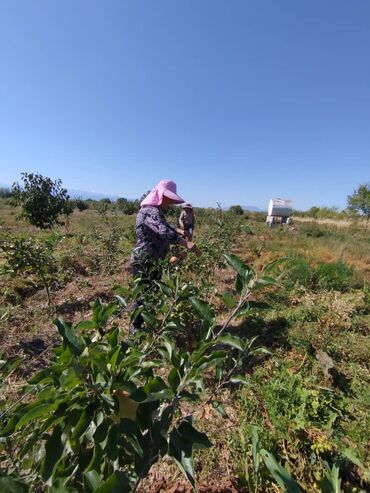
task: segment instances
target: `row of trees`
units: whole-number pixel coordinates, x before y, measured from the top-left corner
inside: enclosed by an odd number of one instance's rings
[[[22,207],[22,216],[28,220],[31,224],[42,229],[50,228],[57,224],[63,224],[59,217],[63,216],[68,217],[76,207],[81,211],[89,208],[89,200],[77,199],[71,200],[60,179],[54,181],[37,173],[21,173],[22,184],[15,183],[11,190],[0,188],[0,197],[12,198],[13,203]],[[350,215],[360,216],[366,218],[366,228],[370,217],[370,183],[360,185],[353,193],[347,197],[347,210],[340,212],[336,207],[313,207],[306,211],[295,211],[295,215],[318,218],[344,218]],[[148,194],[144,194],[140,199],[132,200],[120,197],[114,204],[116,208],[125,214],[130,215],[138,211],[140,202]],[[98,212],[104,213],[111,207],[111,200],[107,198],[94,203]],[[242,215],[244,211],[240,205],[232,205],[228,211],[233,215]]]

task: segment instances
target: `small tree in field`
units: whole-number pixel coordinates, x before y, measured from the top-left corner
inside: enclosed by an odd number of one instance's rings
[[[139,201],[137,200],[130,200],[120,197],[122,198],[118,198],[116,202],[117,208],[125,214],[127,215],[131,215],[135,213],[139,210]]]
[[[243,215],[244,213],[244,212],[243,208],[239,205],[234,205],[230,207],[229,210],[230,213],[236,215]]]
[[[64,224],[59,221],[59,216],[63,214],[68,216],[72,211],[69,201],[69,197],[66,189],[62,188],[62,183],[60,179],[54,181],[37,173],[25,173],[21,173],[23,183],[22,187],[19,183],[14,183],[12,189],[16,201],[22,208],[22,217],[24,217],[33,225],[41,229],[46,229],[50,228],[56,224]]]
[[[31,237],[26,239],[9,236],[0,246],[4,257],[5,263],[3,267],[3,271],[13,276],[18,274],[22,274],[26,275],[31,274],[35,276],[39,284],[43,285],[46,291],[49,305],[51,304],[50,288],[52,282],[55,278],[57,270],[56,262],[53,255],[54,249],[54,243],[53,239],[40,240],[36,240]]]
[[[361,184],[355,192],[347,197],[347,204],[350,211],[358,213],[362,216],[366,217],[366,228],[367,230],[368,223],[370,216],[370,184]]]
[[[81,212],[88,209],[89,207],[87,202],[80,197],[77,197],[73,202],[73,206],[75,207]]]

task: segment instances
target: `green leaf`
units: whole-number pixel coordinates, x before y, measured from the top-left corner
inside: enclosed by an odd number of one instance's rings
[[[47,489],[47,493],[78,493],[78,490],[72,487],[67,487],[65,484],[67,480],[65,479],[55,479],[57,480],[53,481],[53,485]]]
[[[220,401],[215,400],[211,402],[213,407],[223,418],[227,419],[228,417],[228,415],[223,405]]]
[[[207,326],[212,326],[214,322],[214,314],[208,303],[195,297],[190,297],[190,301],[197,315],[201,318],[203,322],[207,324]]]
[[[244,341],[240,338],[236,336],[234,336],[228,333],[226,333],[217,338],[216,342],[218,343],[219,342],[238,349],[242,352],[245,348],[245,345]]]
[[[119,471],[115,471],[101,486],[96,489],[94,493],[127,493],[131,490],[130,483],[127,477],[123,472]]]
[[[192,456],[192,444],[188,441],[183,438],[176,429],[173,429],[170,434],[169,443],[168,455],[174,458],[181,470],[185,476],[191,483],[195,489],[195,479]]]
[[[172,295],[172,291],[171,288],[164,283],[159,281],[154,282],[159,286],[162,292],[168,297],[170,297]]]
[[[162,341],[165,348],[168,354],[169,360],[172,364],[174,362],[172,361],[177,361],[177,358],[174,359],[175,350],[175,346],[174,342],[170,340],[167,336],[163,335],[161,337],[161,341]]]
[[[116,368],[118,357],[121,351],[121,346],[118,346],[114,353],[113,354],[109,362],[110,363],[112,372],[114,372]]]
[[[257,429],[254,425],[252,428],[252,454],[253,462],[254,484],[258,485],[259,476],[260,456],[260,442],[258,433]]]
[[[142,401],[139,402],[142,403],[153,402],[156,401],[169,400],[173,399],[174,395],[174,393],[171,389],[167,388],[157,392],[153,392],[148,394],[146,398]]]
[[[236,319],[250,314],[251,312],[269,309],[271,307],[267,304],[262,302],[251,301],[247,301],[239,308],[235,315]]]
[[[185,439],[189,441],[194,445],[198,445],[201,448],[211,448],[212,444],[205,433],[197,431],[187,419],[179,425],[178,430],[179,434]]]
[[[79,377],[74,367],[70,367],[63,371],[60,377],[60,383],[62,388],[66,390],[71,390],[82,383],[82,381]]]
[[[239,374],[237,374],[230,377],[230,382],[233,383],[242,383],[242,384],[250,386],[251,384],[250,380],[249,380],[245,377]]]
[[[25,484],[18,480],[10,476],[0,476],[0,489],[1,493],[26,493],[30,490],[29,489]]]
[[[68,323],[61,319],[56,319],[54,322],[62,338],[64,343],[71,348],[74,354],[79,355],[84,351],[85,345],[82,338],[76,336],[72,331],[72,327],[70,323]]]
[[[318,483],[320,487],[321,493],[341,493],[341,479],[339,476],[339,468],[337,464],[333,464],[332,469],[327,471],[324,477]]]
[[[96,470],[90,470],[92,471],[84,472],[83,474],[86,481],[90,489],[95,492],[96,489],[101,486],[101,482],[100,477]]]
[[[202,356],[197,362],[197,363],[193,365],[193,369],[189,372],[187,380],[190,376],[192,378],[197,375],[202,376],[202,374],[207,368],[215,366],[219,362],[225,359],[227,353],[224,351],[215,351],[210,354],[206,356]]]
[[[235,307],[237,303],[237,300],[236,300],[234,295],[230,292],[224,292],[221,299],[226,306],[231,309]]]
[[[41,417],[46,417],[56,409],[58,405],[57,403],[48,403],[42,404],[34,407],[24,414],[18,422],[15,429],[18,430],[27,424],[31,421]]]
[[[233,254],[227,253],[223,255],[229,265],[242,277],[244,277],[246,272],[250,270],[248,266],[237,256]]]
[[[3,366],[1,369],[2,378],[3,380],[9,376],[14,370],[20,366],[20,365],[24,360],[24,358],[18,357],[17,358],[8,360],[8,361],[3,362],[5,363],[5,369]]]
[[[127,307],[127,303],[126,299],[119,295],[115,295],[114,297],[118,302],[120,306],[125,308]]]
[[[272,476],[282,489],[285,493],[302,493],[301,490],[286,469],[278,463],[273,455],[262,448],[261,452],[260,452],[264,461]]]
[[[168,376],[168,382],[170,386],[174,393],[175,393],[180,383],[180,376],[178,371],[176,368],[172,368]]]
[[[192,363],[196,363],[204,354],[210,347],[215,345],[215,341],[208,341],[210,342],[201,341],[196,347],[196,348],[192,353],[190,357],[190,362]]]
[[[347,448],[341,452],[342,455],[351,462],[364,472],[367,472],[367,470],[365,466],[356,456],[353,450],[349,448]]]
[[[80,417],[73,430],[72,437],[76,437],[81,438],[85,432],[88,428],[92,420],[94,411],[91,407],[86,407],[82,412]]]
[[[95,324],[93,321],[89,320],[85,321],[82,321],[78,323],[74,326],[74,330],[78,331],[95,329]]]
[[[56,426],[53,431],[51,435],[46,442],[45,447],[45,456],[44,461],[42,465],[41,474],[44,481],[46,481],[53,476],[58,464],[62,457],[64,450],[64,446],[61,440],[61,434],[62,434],[60,426]]]
[[[242,276],[239,274],[237,274],[235,282],[235,288],[237,292],[240,295],[242,293],[244,286],[244,284]]]
[[[103,452],[102,448],[99,443],[99,442],[95,441],[93,452],[93,455],[89,464],[86,469],[86,471],[88,471],[98,469],[101,465],[102,460],[103,456]]]
[[[277,286],[279,283],[273,278],[268,276],[264,276],[259,278],[255,281],[255,287],[271,286]]]
[[[107,324],[108,321],[111,317],[118,309],[118,304],[114,301],[105,306],[101,305],[102,307],[99,313],[99,318],[98,316],[99,324],[99,328],[105,328]]]
[[[278,267],[289,259],[286,257],[282,258],[280,258],[273,261],[268,264],[263,268],[262,273],[265,275],[278,270]]]
[[[154,315],[145,310],[146,309],[142,310],[141,315],[145,322],[149,329],[154,329],[157,327],[158,323]]]
[[[92,319],[94,326],[95,330],[99,328],[99,324],[100,314],[102,310],[103,309],[102,304],[100,299],[96,299],[94,304],[93,311]]]

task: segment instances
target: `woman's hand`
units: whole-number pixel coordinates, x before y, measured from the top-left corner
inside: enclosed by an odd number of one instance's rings
[[[197,256],[201,255],[201,251],[199,249],[196,245],[195,243],[189,241],[185,242],[187,243],[186,247],[191,253],[195,253]]]
[[[201,256],[201,252],[195,244],[195,243],[188,241],[182,238],[180,238],[179,245],[184,247],[189,251],[192,253],[194,253],[199,256],[200,254]]]

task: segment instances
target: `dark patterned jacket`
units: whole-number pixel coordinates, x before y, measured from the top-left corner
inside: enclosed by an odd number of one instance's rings
[[[131,260],[133,264],[141,264],[164,258],[169,250],[170,244],[177,244],[181,238],[172,227],[168,225],[161,209],[155,206],[143,206],[138,213],[136,220],[136,235],[137,239],[136,244],[133,250]]]

